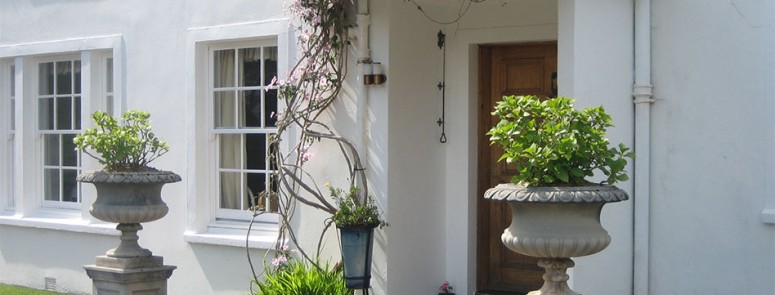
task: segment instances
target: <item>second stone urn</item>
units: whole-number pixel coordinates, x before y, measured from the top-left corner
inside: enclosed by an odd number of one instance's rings
[[[590,255],[601,251],[610,244],[611,238],[600,223],[600,214],[604,204],[628,199],[626,192],[614,186],[604,185],[597,185],[574,187],[527,187],[514,184],[501,184],[486,191],[484,197],[487,199],[507,202],[512,212],[512,223],[501,236],[502,243],[509,249],[520,254],[539,258],[538,265],[545,269],[544,284],[540,290],[532,291],[527,295],[579,295],[568,287],[566,269],[574,266],[574,262],[569,258]]]

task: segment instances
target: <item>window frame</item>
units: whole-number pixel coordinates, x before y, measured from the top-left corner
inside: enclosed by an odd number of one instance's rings
[[[15,67],[15,127],[13,148],[16,153],[10,163],[15,166],[12,172],[0,170],[0,185],[4,181],[13,182],[12,194],[3,194],[0,198],[0,209],[6,204],[13,202],[13,207],[8,206],[0,212],[0,224],[6,225],[111,235],[116,235],[114,226],[93,218],[88,211],[88,207],[96,198],[96,192],[92,187],[82,186],[81,202],[74,206],[51,206],[43,200],[43,142],[39,128],[38,91],[39,62],[67,58],[81,60],[81,108],[79,112],[81,120],[81,130],[93,127],[93,123],[87,119],[92,111],[103,109],[104,101],[101,97],[99,78],[104,74],[97,66],[103,63],[98,58],[105,55],[114,57],[113,73],[116,105],[121,105],[125,91],[122,79],[119,74],[123,71],[124,50],[123,37],[119,35],[103,35],[94,37],[77,38],[62,40],[0,45],[0,65],[4,67],[12,62]],[[88,157],[81,157],[80,170],[99,170],[99,162]],[[3,124],[0,124],[0,134],[4,132]],[[11,196],[12,200],[3,199]]]
[[[293,60],[295,37],[295,30],[288,17],[269,20],[188,28],[186,38],[188,46],[186,52],[186,92],[188,99],[185,112],[191,117],[187,122],[187,163],[196,163],[187,170],[185,178],[189,180],[187,184],[188,210],[188,224],[184,238],[187,242],[226,246],[245,247],[249,222],[243,220],[216,219],[216,196],[213,192],[216,183],[212,176],[217,158],[214,152],[216,142],[212,130],[212,124],[208,98],[208,82],[209,47],[220,44],[269,39],[276,40],[278,58],[277,73],[287,73]],[[279,214],[262,214],[257,222],[253,224],[247,243],[249,248],[269,249],[276,243],[279,226]],[[290,150],[290,143],[284,142],[278,147],[282,150]],[[280,99],[277,109],[283,109],[283,103]]]
[[[264,57],[264,49],[274,47],[279,54],[278,41],[274,38],[264,38],[248,41],[228,42],[220,42],[209,44],[207,51],[207,99],[207,121],[211,123],[209,131],[214,140],[211,176],[214,180],[214,185],[210,187],[210,194],[214,196],[212,205],[215,209],[215,221],[247,221],[251,219],[252,213],[246,209],[231,209],[221,208],[220,200],[221,173],[239,173],[241,186],[240,190],[242,195],[246,180],[242,175],[246,173],[265,174],[265,185],[269,187],[271,174],[270,163],[266,163],[264,169],[232,168],[220,168],[221,150],[220,137],[226,135],[239,135],[242,145],[240,159],[245,159],[247,153],[244,144],[247,134],[264,134],[264,147],[268,148],[268,137],[272,134],[276,134],[278,128],[263,126],[266,121],[265,99],[267,91],[278,89],[269,85],[251,86],[239,86],[240,71],[238,65],[239,50],[249,48],[259,48],[261,56],[261,81],[266,81]],[[215,93],[222,91],[232,91],[234,95],[235,109],[239,111],[239,91],[261,91],[261,107],[262,121],[259,127],[240,127],[240,120],[235,120],[233,128],[219,128],[215,126]],[[215,87],[214,75],[215,71],[215,51],[229,50],[234,51],[234,85],[230,87]],[[276,222],[277,218],[273,212],[267,212],[255,218],[259,222]]]
[[[3,196],[0,197],[0,213],[7,210],[11,211],[15,210],[14,190],[14,172],[15,132],[15,101],[16,97],[15,90],[15,77],[16,73],[14,60],[0,60],[0,100],[3,106],[0,110],[0,117],[4,118],[0,125],[0,138],[6,139],[0,147],[0,156],[5,157],[5,171],[1,171],[0,175],[5,175],[0,182],[0,186],[4,188]]]
[[[35,103],[36,107],[34,115],[37,123],[35,127],[36,139],[35,149],[38,159],[39,190],[37,194],[40,199],[40,207],[44,208],[67,209],[81,209],[83,205],[83,187],[80,182],[76,182],[76,202],[62,201],[63,195],[61,191],[63,187],[64,170],[76,170],[76,177],[83,169],[81,152],[76,152],[76,166],[66,166],[62,165],[63,148],[64,144],[61,140],[67,135],[74,135],[80,133],[83,128],[83,91],[84,87],[83,70],[85,65],[80,54],[66,54],[39,58],[34,61],[32,68],[36,69],[33,73],[34,77],[32,83]],[[70,61],[73,72],[77,61],[80,66],[81,76],[81,91],[77,94],[75,90],[76,85],[75,74],[72,74],[71,89],[70,93],[65,95],[71,97],[71,104],[75,104],[75,96],[79,97],[80,101],[79,107],[71,105],[71,115],[75,116],[79,112],[81,123],[80,129],[78,129],[76,118],[71,118],[71,129],[58,129],[56,125],[51,129],[45,129],[41,125],[40,100],[44,98],[53,98],[55,107],[60,95],[56,93],[57,77],[53,78],[53,94],[40,94],[40,66],[45,63],[54,63],[53,71],[56,76],[57,63]],[[59,171],[59,201],[46,200],[45,193],[45,179],[46,169],[55,169]],[[58,165],[46,165],[45,160],[45,139],[46,135],[58,135]],[[56,106],[54,112],[53,124],[58,124]]]

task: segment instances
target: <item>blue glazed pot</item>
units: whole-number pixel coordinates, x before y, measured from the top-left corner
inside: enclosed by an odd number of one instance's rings
[[[355,226],[339,227],[340,233],[340,243],[344,268],[344,275],[346,287],[350,289],[366,289],[370,287],[371,269],[371,264],[373,248],[373,234],[375,226]]]

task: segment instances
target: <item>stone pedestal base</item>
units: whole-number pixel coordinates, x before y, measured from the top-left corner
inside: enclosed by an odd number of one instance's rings
[[[163,265],[163,257],[153,256],[134,258],[119,258],[104,256],[98,256],[95,265],[88,265],[84,267],[88,275],[93,281],[93,295],[107,294],[114,295],[134,295],[138,294],[149,295],[167,295],[167,281],[176,267],[177,266]]]
[[[545,274],[543,275],[544,283],[541,289],[539,290],[529,292],[528,295],[582,295],[571,290],[567,284],[569,277],[566,273],[567,268],[575,267],[575,263],[569,258],[540,258],[538,261],[538,266],[545,268]]]

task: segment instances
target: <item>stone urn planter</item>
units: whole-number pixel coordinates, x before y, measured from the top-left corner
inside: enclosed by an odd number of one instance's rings
[[[152,255],[151,251],[141,248],[138,243],[137,231],[142,229],[141,223],[157,220],[165,216],[169,209],[160,197],[163,184],[177,182],[181,180],[180,176],[172,172],[166,171],[122,172],[109,172],[99,171],[81,173],[77,178],[78,182],[93,183],[97,191],[97,198],[90,208],[91,215],[102,221],[118,223],[117,229],[122,232],[119,246],[106,252],[106,256],[116,258],[129,258],[148,257]]]
[[[502,235],[501,240],[507,248],[520,254],[539,258],[538,265],[545,269],[544,284],[540,290],[532,291],[527,295],[579,295],[568,287],[566,269],[574,266],[574,262],[569,258],[590,255],[601,251],[610,244],[611,238],[600,223],[600,215],[602,208],[606,203],[623,201],[628,199],[626,192],[614,186],[602,185],[567,187],[527,187],[509,183],[499,185],[486,191],[484,197],[491,200],[507,202],[512,211],[512,222]]]

